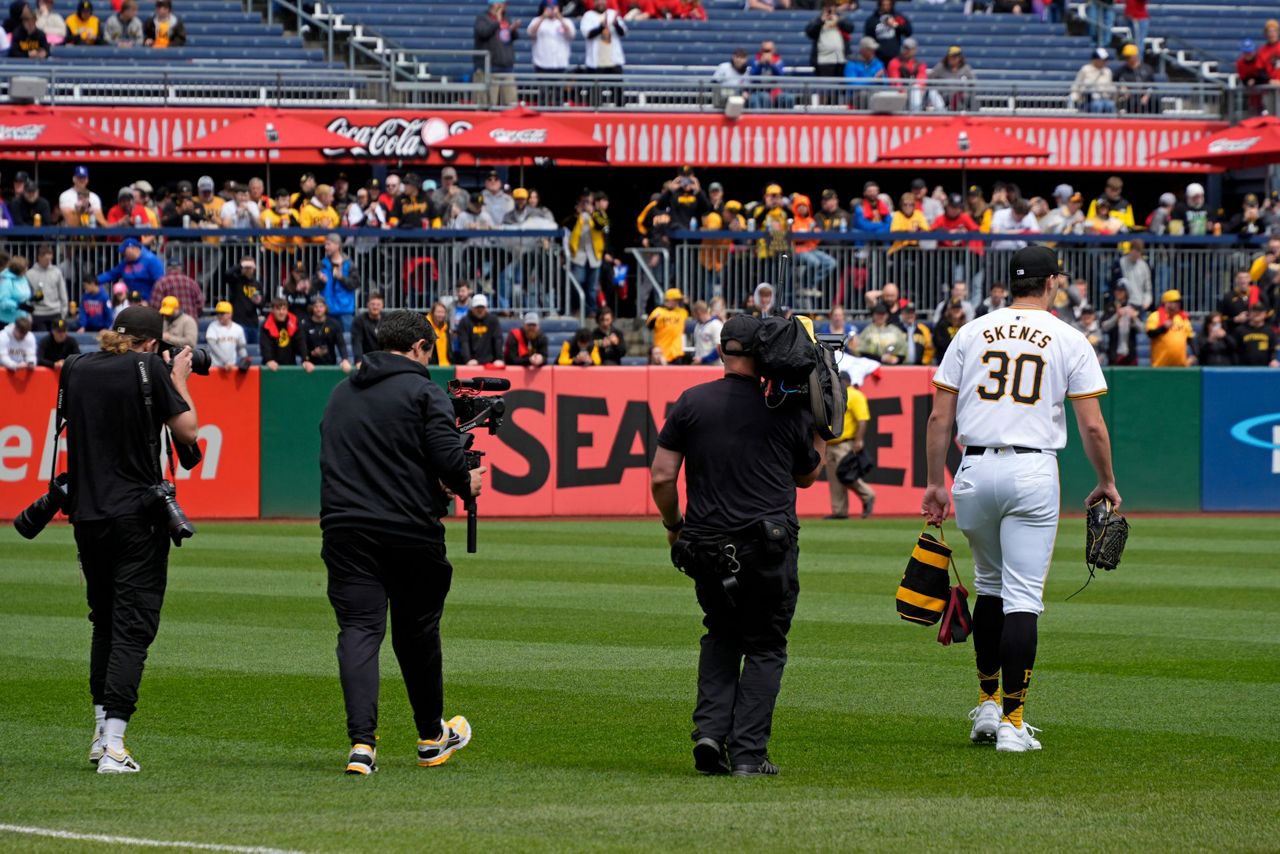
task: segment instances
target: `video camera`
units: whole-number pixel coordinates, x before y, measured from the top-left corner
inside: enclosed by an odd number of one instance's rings
[[[757,371],[766,382],[766,396],[771,406],[778,407],[791,403],[805,407],[811,412],[819,435],[825,440],[835,439],[843,433],[847,399],[846,392],[839,376],[837,354],[842,350],[844,341],[841,335],[814,334],[809,318],[794,317],[788,321],[776,316],[764,318],[753,348]]]
[[[458,430],[465,435],[464,451],[469,471],[479,467],[485,454],[473,449],[476,428],[484,428],[493,436],[501,428],[506,411],[506,401],[501,396],[485,396],[483,392],[497,392],[510,390],[510,381],[504,378],[480,376],[467,380],[453,379],[447,385],[453,405]],[[477,543],[478,513],[475,498],[470,498],[464,503],[467,513],[467,553],[477,553]]]

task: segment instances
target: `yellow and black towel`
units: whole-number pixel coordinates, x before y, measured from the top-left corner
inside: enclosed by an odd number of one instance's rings
[[[952,552],[951,548],[927,532],[922,532],[909,560],[896,596],[897,611],[902,619],[926,625],[935,625],[947,609],[950,597],[948,569]]]

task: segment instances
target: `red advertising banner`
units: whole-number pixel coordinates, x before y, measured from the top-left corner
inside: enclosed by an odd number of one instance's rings
[[[176,481],[180,503],[191,518],[256,518],[259,510],[259,382],[257,369],[244,374],[218,372],[208,377],[192,377],[191,389],[201,426],[198,439],[205,459],[192,473],[179,470]],[[47,488],[53,443],[57,374],[45,368],[29,372],[0,372],[0,518],[11,519]],[[65,466],[65,439],[58,442],[59,466]]]
[[[879,156],[950,120],[947,115],[747,115],[733,121],[719,114],[566,111],[548,114],[556,121],[608,145],[610,166],[668,166],[685,163],[705,167],[919,168],[919,161],[880,161]],[[1049,152],[1044,159],[1011,158],[969,161],[968,169],[1091,170],[1155,171],[1172,168],[1188,172],[1211,171],[1201,164],[1166,163],[1157,154],[1224,129],[1224,122],[1074,117],[978,117],[972,121],[995,127]],[[291,110],[292,114],[353,140],[347,149],[281,152],[274,162],[311,164],[368,162],[475,163],[474,159],[448,150],[446,140],[494,114],[469,110],[370,110],[325,108]],[[105,106],[55,108],[90,126],[145,146],[141,152],[49,152],[41,159],[236,163],[264,163],[265,152],[218,151],[177,154],[176,150],[244,116],[244,110],[209,108],[140,108]]]
[[[537,369],[512,368],[500,373],[510,379],[513,387],[506,394],[508,421],[496,436],[478,435],[475,448],[485,452],[490,472],[489,488],[481,499],[482,511],[487,516],[638,516],[656,513],[650,497],[648,471],[668,409],[687,387],[722,376],[718,369],[686,367],[638,368],[549,368]],[[890,514],[917,514],[925,480],[924,432],[932,402],[931,368],[900,368],[882,371],[868,379],[864,388],[873,417],[866,444],[877,466],[867,479],[876,490],[878,511]],[[830,512],[830,493],[824,480],[798,493],[797,509],[801,516],[821,516]],[[459,367],[458,378],[496,374],[485,369]]]

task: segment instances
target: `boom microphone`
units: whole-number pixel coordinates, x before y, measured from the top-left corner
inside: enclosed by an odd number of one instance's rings
[[[467,389],[484,392],[489,391],[505,391],[510,389],[511,383],[507,378],[480,376],[468,380],[456,379],[450,382],[451,386],[461,389]]]

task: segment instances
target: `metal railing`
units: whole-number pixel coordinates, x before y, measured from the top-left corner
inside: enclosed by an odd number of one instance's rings
[[[723,112],[730,98],[741,96],[745,113],[868,114],[968,113],[978,115],[1081,116],[1082,106],[1072,101],[1069,83],[1026,80],[934,81],[925,86],[897,86],[887,80],[854,85],[841,79],[790,76],[728,88],[712,80],[709,69],[682,67],[616,75],[516,73],[513,88],[491,87],[488,53],[467,50],[429,51],[407,49],[383,37],[363,37],[350,26],[344,34],[301,11],[330,40],[345,38],[348,68],[307,67],[244,68],[213,61],[163,68],[130,67],[95,64],[33,66],[23,74],[48,79],[50,103],[155,106],[266,105],[360,108],[404,106],[462,109],[503,109],[518,101],[545,110],[626,110],[662,112]],[[1216,81],[1156,83],[1142,89],[1154,95],[1144,108],[1119,85],[1115,102],[1117,114],[1152,119],[1218,119],[1239,114],[1245,103],[1240,90]],[[329,50],[340,51],[343,45],[331,42]]]
[[[668,279],[655,278],[655,288],[679,287],[689,301],[722,297],[730,309],[740,308],[761,281],[775,285],[778,304],[823,314],[836,304],[857,315],[869,310],[865,295],[889,282],[897,283],[903,296],[930,310],[947,296],[953,282],[967,282],[972,300],[984,299],[992,282],[1007,282],[1008,261],[1018,246],[1017,236],[946,234],[945,246],[914,233],[918,245],[898,245],[880,235],[848,233],[823,235],[821,244],[811,235],[689,231],[672,234],[671,265],[654,270],[670,269]],[[1177,238],[1132,234],[1110,237],[1052,236],[1068,276],[1086,281],[1086,300],[1099,306],[1119,276],[1121,255],[1135,238],[1145,240],[1145,261],[1150,269],[1154,299],[1172,287],[1181,290],[1187,310],[1196,314],[1214,310],[1238,270],[1246,270],[1260,252],[1259,244],[1240,245],[1234,237]]]
[[[121,103],[139,107],[228,106],[347,107],[375,107],[392,98],[388,78],[382,73],[343,69],[299,67],[273,70],[229,67],[225,64],[211,61],[182,67],[148,68],[77,66],[53,66],[34,68],[24,74],[48,80],[48,103],[69,105]]]
[[[932,81],[925,85],[896,85],[891,81],[852,81],[794,75],[728,87],[712,80],[709,68],[673,67],[660,74],[654,69],[621,75],[561,74],[515,74],[517,99],[544,109],[624,109],[672,112],[723,112],[731,97],[741,96],[745,112],[865,113],[962,112],[973,114],[1044,116],[1080,115],[1083,107],[1072,100],[1070,83],[1063,81],[1008,80]],[[1153,83],[1141,89],[1153,95],[1144,107],[1121,86],[1117,86],[1116,113],[1152,119],[1222,118],[1227,102],[1225,85],[1216,81]],[[462,108],[478,107],[473,86],[443,80],[414,90],[415,103],[432,106]]]
[[[360,283],[355,295],[359,306],[371,291],[382,292],[388,307],[428,311],[435,300],[452,293],[458,283],[468,282],[475,292],[487,294],[494,309],[503,312],[537,311],[553,315],[585,315],[583,288],[572,274],[562,229],[484,232],[445,230],[402,232],[394,230],[343,230],[344,250]],[[319,273],[324,255],[324,231],[295,229],[267,231],[208,229],[113,230],[48,228],[44,229],[13,229],[0,233],[0,250],[34,261],[39,244],[53,245],[56,264],[62,269],[72,299],[80,299],[84,282],[112,269],[120,262],[120,241],[126,236],[140,237],[164,260],[167,271],[180,270],[201,284],[207,310],[229,295],[229,275],[238,271],[242,258],[254,258],[263,292],[269,298],[280,295],[295,268],[310,280]]]

